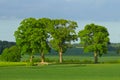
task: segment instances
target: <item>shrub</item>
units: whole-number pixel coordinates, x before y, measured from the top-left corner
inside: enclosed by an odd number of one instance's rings
[[[12,47],[4,49],[2,54],[1,55],[1,59],[2,61],[13,62],[19,62],[21,60],[21,56],[20,51],[17,46],[12,46]]]

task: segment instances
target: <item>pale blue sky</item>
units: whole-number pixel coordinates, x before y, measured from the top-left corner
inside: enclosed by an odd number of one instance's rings
[[[120,0],[0,0],[0,40],[16,41],[15,40],[13,35],[15,30],[16,30],[19,25],[20,21],[24,19],[24,18],[33,17],[39,18],[43,17],[56,18],[61,18],[73,20],[78,22],[79,27],[78,30],[79,30],[83,29],[86,24],[94,23],[97,24],[105,26],[108,30],[110,34],[110,38],[111,42],[120,42],[120,8]]]

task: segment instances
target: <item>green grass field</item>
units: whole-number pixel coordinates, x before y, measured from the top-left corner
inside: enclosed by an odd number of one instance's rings
[[[22,58],[21,62],[2,62],[0,59],[0,80],[120,80],[120,55],[115,53],[116,52],[109,52],[109,54],[106,54],[101,57],[99,57],[99,64],[94,64],[94,58],[92,53],[90,54],[82,54],[82,53],[82,52],[76,50],[76,49],[74,50],[70,50],[68,53],[70,54],[64,54],[63,57],[63,64],[59,64],[59,57],[56,53],[56,55],[45,55],[46,61],[53,64],[46,65],[34,66],[29,66],[32,65],[28,62],[30,56],[26,55],[23,55]],[[40,61],[40,57],[39,54],[34,57],[34,62],[36,65],[36,62]],[[75,54],[73,55],[74,51],[75,53],[77,51],[78,53],[80,52],[81,54]]]
[[[120,64],[56,64],[52,65],[38,66],[27,67],[29,66],[14,66],[4,67],[0,67],[0,80],[120,80]]]
[[[120,80],[120,56],[104,56],[100,58],[99,59],[99,64],[79,63],[79,62],[92,61],[94,60],[94,58],[89,56],[63,56],[65,62],[66,60],[67,62],[67,64],[51,64],[47,65],[33,66],[29,66],[27,62],[0,62],[0,80]],[[59,56],[47,56],[45,57],[51,61],[58,61]],[[76,65],[76,63],[73,64],[72,62],[69,61],[78,61]],[[26,60],[29,58],[25,57],[25,61]]]

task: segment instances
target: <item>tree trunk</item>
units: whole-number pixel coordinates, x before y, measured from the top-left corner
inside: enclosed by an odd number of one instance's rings
[[[98,53],[96,52],[94,52],[94,62],[95,64],[98,63]]]
[[[59,53],[59,61],[61,64],[63,59],[62,56],[62,48]]]
[[[44,63],[45,59],[43,51],[41,54],[41,63]]]
[[[33,56],[31,54],[30,59],[30,63],[34,62],[33,61]]]

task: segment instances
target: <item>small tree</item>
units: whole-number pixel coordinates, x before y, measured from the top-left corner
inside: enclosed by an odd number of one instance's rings
[[[19,62],[21,60],[21,56],[20,51],[17,46],[13,46],[9,48],[6,48],[4,49],[2,54],[1,55],[1,59],[4,61]]]
[[[83,45],[85,53],[86,52],[94,52],[94,58],[96,60],[94,60],[96,64],[98,61],[98,56],[102,56],[105,52],[106,53],[108,48],[107,47],[107,46],[109,42],[109,36],[108,38],[109,34],[106,28],[105,27],[93,24],[88,24],[90,25],[86,25],[84,29],[84,30],[79,31],[78,35],[80,38],[82,46]]]
[[[61,64],[63,59],[62,58],[63,51],[64,52],[67,50],[68,46],[69,45],[66,45],[72,41],[76,40],[77,38],[77,34],[76,36],[75,30],[77,26],[77,23],[73,21],[66,20],[62,19],[57,19],[53,20],[53,28],[50,29],[50,33],[52,37],[52,38],[50,42],[53,49],[59,52],[59,60]]]

